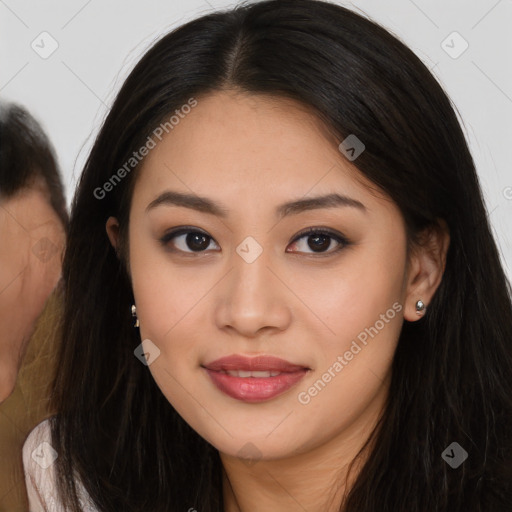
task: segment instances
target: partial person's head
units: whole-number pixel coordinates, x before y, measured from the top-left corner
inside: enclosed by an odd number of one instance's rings
[[[17,374],[29,339],[47,298],[59,280],[61,272],[61,257],[65,242],[68,217],[63,189],[54,151],[41,126],[24,108],[12,103],[0,102],[0,402],[7,398],[14,388]]]
[[[69,428],[78,443],[62,445],[65,455],[57,460],[62,477],[76,468],[97,504],[158,510],[188,508],[192,502],[205,512],[221,502],[218,449],[223,463],[248,454],[264,460],[284,459],[328,445],[339,436],[350,437],[362,416],[372,417],[379,426],[367,434],[372,448],[347,503],[348,510],[412,510],[424,496],[432,511],[455,502],[442,487],[471,489],[475,481],[455,475],[439,455],[452,440],[479,450],[467,464],[477,477],[498,463],[495,448],[486,444],[487,435],[501,436],[491,423],[497,403],[510,415],[510,400],[500,393],[500,369],[510,362],[511,308],[506,281],[488,221],[474,165],[455,112],[442,88],[415,54],[381,27],[347,9],[324,2],[286,0],[255,3],[197,19],[165,36],[141,59],[122,87],[91,151],[75,197],[64,269],[67,299],[56,401],[62,420],[61,441]],[[275,356],[306,369],[299,383],[279,394],[237,386],[214,385],[205,369],[212,361],[232,354]],[[135,304],[140,327],[134,328],[131,306]],[[152,358],[148,369],[133,352]],[[86,469],[94,461],[95,475]]]

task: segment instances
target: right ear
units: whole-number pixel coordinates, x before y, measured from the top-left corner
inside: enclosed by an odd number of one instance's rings
[[[119,230],[119,223],[116,217],[110,217],[106,220],[106,231],[109,239],[119,258],[118,248]]]

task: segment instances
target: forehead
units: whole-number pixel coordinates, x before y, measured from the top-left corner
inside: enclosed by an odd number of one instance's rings
[[[330,131],[310,109],[296,101],[286,98],[229,91],[220,91],[197,98],[197,104],[175,119],[172,129],[162,137],[144,159],[134,191],[134,200],[150,201],[154,195],[167,188],[228,199],[234,196],[248,200],[258,196],[265,201],[275,196],[304,196],[310,191],[325,193],[335,188],[345,194],[360,195],[368,192],[364,177],[338,150],[338,142]]]

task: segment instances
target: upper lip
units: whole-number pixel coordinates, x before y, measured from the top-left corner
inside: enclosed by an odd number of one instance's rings
[[[307,367],[291,363],[287,361],[276,357],[265,355],[250,357],[235,354],[218,359],[203,365],[206,368],[213,371],[231,371],[235,370],[250,371],[268,371],[291,372],[308,369]]]

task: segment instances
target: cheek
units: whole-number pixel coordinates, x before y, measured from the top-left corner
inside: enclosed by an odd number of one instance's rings
[[[328,410],[335,425],[348,421],[370,402],[376,394],[380,392],[390,368],[402,325],[403,309],[401,292],[405,265],[405,247],[398,242],[393,246],[382,241],[371,242],[346,259],[345,263],[327,277],[317,280],[314,286],[310,286],[309,298],[329,329],[329,334],[316,337],[317,366],[311,376],[301,387],[301,403],[305,405],[309,414],[325,415]]]
[[[211,296],[207,293],[215,283],[216,276],[212,276],[211,270],[202,272],[195,266],[178,266],[170,262],[167,254],[154,248],[145,248],[141,245],[130,249],[130,268],[134,295],[136,299],[137,315],[140,322],[139,332],[142,340],[150,339],[159,349],[159,358],[150,366],[150,370],[159,386],[169,399],[174,395],[179,396],[179,383],[187,382],[190,378],[190,372],[197,369],[197,351],[205,337],[205,330],[212,332],[206,324],[206,313]]]
[[[8,224],[4,223],[2,231],[0,231],[0,290],[6,290],[15,277],[21,274],[26,266],[29,258],[30,242],[30,238],[19,229],[12,225],[13,223]]]
[[[302,293],[311,309],[315,311],[329,329],[328,339],[341,348],[366,328],[374,325],[391,308],[388,316],[394,318],[397,307],[393,308],[393,304],[402,302],[402,287],[405,269],[405,248],[397,241],[395,245],[387,244],[384,240],[366,241],[364,247],[351,248],[340,264],[327,271],[322,270],[316,273],[314,279],[295,278],[295,286],[302,288]]]
[[[140,335],[160,342],[170,334],[179,320],[191,306],[196,294],[197,287],[195,287],[190,275],[171,264],[168,257],[163,250],[158,247],[158,243],[150,239],[147,235],[138,234],[135,225],[132,233],[130,233],[130,239],[139,241],[139,243],[130,244],[130,270],[133,292],[136,299],[137,315],[141,323]]]
[[[156,266],[152,266],[150,271],[132,274],[133,289],[137,304],[137,315],[141,324],[141,335],[154,339],[165,345],[171,344],[179,337],[188,334],[182,341],[185,348],[187,337],[191,338],[194,329],[205,328],[205,312],[210,298],[208,293],[215,281],[207,276],[203,279],[192,273],[182,272],[163,267],[160,272]]]

